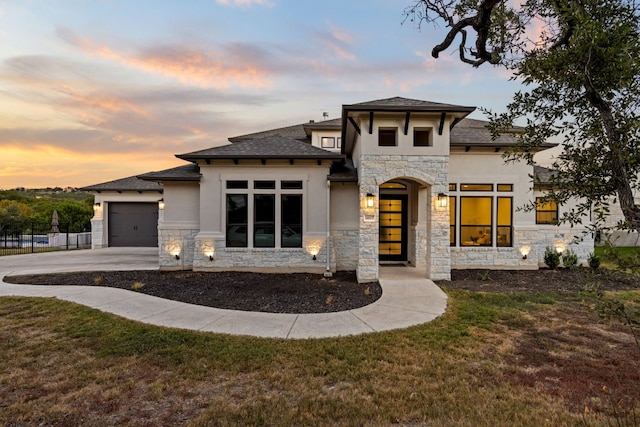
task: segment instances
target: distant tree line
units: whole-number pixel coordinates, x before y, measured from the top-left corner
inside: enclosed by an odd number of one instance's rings
[[[69,232],[76,232],[89,231],[91,225],[90,221],[93,215],[93,196],[80,192],[59,192],[54,189],[45,189],[41,190],[0,190],[0,230],[10,224],[23,223],[36,223],[47,224],[52,222],[53,211],[57,211],[59,224],[69,225]]]

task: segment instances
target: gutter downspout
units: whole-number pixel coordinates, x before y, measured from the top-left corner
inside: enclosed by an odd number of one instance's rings
[[[325,246],[326,246],[326,270],[323,277],[332,277],[332,273],[330,267],[330,242],[331,244],[330,235],[330,181],[331,180],[327,179],[326,204],[326,218],[327,230]]]

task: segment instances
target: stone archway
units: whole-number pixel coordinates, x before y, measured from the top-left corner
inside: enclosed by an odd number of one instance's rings
[[[373,156],[363,156],[359,165],[360,185],[360,199],[365,200],[369,194],[376,198],[375,206],[371,207],[361,203],[358,261],[357,272],[359,281],[377,280],[379,276],[379,222],[380,214],[378,202],[382,193],[380,186],[389,181],[404,181],[415,183],[415,191],[410,200],[415,207],[411,236],[407,236],[412,266],[425,269],[427,278],[435,279],[450,279],[449,218],[448,209],[437,208],[436,201],[438,193],[446,193],[448,186],[448,158],[443,156]]]

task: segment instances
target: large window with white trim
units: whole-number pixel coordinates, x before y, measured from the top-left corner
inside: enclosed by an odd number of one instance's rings
[[[280,181],[278,186],[277,181],[255,180],[251,185],[246,181],[227,181],[226,208],[226,247],[285,248],[293,248],[302,247],[303,215],[303,182],[294,180]]]

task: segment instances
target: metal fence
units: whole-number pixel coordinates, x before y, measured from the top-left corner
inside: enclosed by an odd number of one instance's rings
[[[12,224],[0,224],[0,255],[22,254],[40,252],[86,248],[91,248],[91,232],[69,233],[69,224],[61,224],[54,226],[44,223],[14,223]]]

